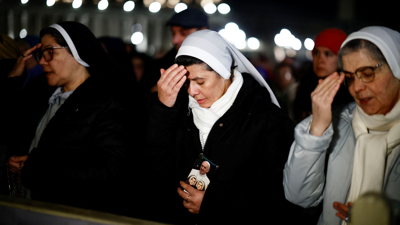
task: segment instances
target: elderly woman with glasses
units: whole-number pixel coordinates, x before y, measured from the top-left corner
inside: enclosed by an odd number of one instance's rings
[[[126,168],[133,143],[139,145],[139,136],[132,132],[137,128],[130,123],[135,116],[128,98],[130,90],[127,88],[125,78],[120,70],[112,61],[90,30],[85,26],[76,22],[61,22],[40,30],[41,44],[23,53],[24,58],[32,57],[32,51],[38,48],[42,49],[36,55],[43,68],[47,85],[40,88],[33,86],[24,91],[14,113],[14,127],[10,132],[10,138],[4,141],[15,156],[10,158],[8,167],[14,178],[20,178],[22,183],[28,190],[32,199],[68,205],[117,213],[123,213],[116,210],[125,204],[119,200],[127,197],[122,186],[127,179],[123,175]],[[11,185],[11,192],[15,191]]]
[[[351,221],[351,204],[366,192],[373,192],[382,193],[398,205],[400,201],[400,112],[400,33],[385,27],[370,26],[353,33],[344,41],[339,52],[339,66],[340,74],[334,73],[328,78],[320,82],[312,94],[313,115],[299,123],[295,129],[295,140],[292,146],[284,171],[284,185],[286,198],[290,201],[305,208],[316,206],[323,200],[323,211],[317,224],[326,224],[339,225]],[[355,101],[339,111],[330,108],[332,101],[340,86],[343,81],[348,88]]]
[[[158,174],[165,172],[169,180],[169,193],[162,193],[164,199],[172,194],[167,206],[159,207],[161,211],[172,210],[167,215],[176,217],[170,223],[180,223],[179,218],[188,218],[181,223],[214,224],[257,224],[268,216],[281,218],[281,224],[290,224],[289,220],[294,217],[283,217],[287,210],[294,214],[292,206],[283,196],[282,173],[293,138],[293,124],[287,115],[281,111],[274,95],[268,85],[253,65],[231,44],[214,31],[203,30],[195,32],[187,37],[178,51],[175,64],[166,70],[161,69],[161,77],[158,83],[158,92],[151,96],[149,105],[148,142],[148,150]],[[184,182],[200,153],[219,168],[208,173],[209,182],[205,191],[200,191]],[[186,103],[176,100],[181,86],[187,90]],[[162,197],[157,193],[153,202]],[[260,177],[265,177],[260,183]],[[185,112],[181,113],[182,107]]]

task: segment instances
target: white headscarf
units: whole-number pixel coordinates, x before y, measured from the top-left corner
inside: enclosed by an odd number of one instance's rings
[[[398,153],[400,145],[400,102],[399,100],[392,110],[388,114],[367,115],[358,105],[355,110],[352,124],[355,135],[357,139],[355,149],[353,169],[351,184],[347,200],[349,202],[354,202],[361,195],[369,191],[382,192],[385,179],[389,169],[393,164]],[[400,80],[400,33],[385,27],[375,26],[370,26],[362,29],[349,35],[347,39],[343,42],[342,47],[351,40],[358,39],[364,39],[370,41],[378,47],[384,56],[394,76]],[[394,149],[398,152],[393,154]]]
[[[369,41],[376,45],[381,51],[383,55],[387,61],[392,72],[394,76],[398,79],[400,79],[400,33],[396,31],[386,27],[378,26],[370,26],[362,29],[349,35],[347,39],[342,43],[342,47],[348,42],[355,39],[364,39]]]
[[[200,30],[189,35],[182,44],[178,52],[176,57],[183,55],[194,57],[201,60],[207,64],[216,72],[225,79],[229,79],[231,75],[231,68],[233,65],[237,66],[237,70],[242,73],[249,73],[264,87],[268,90],[271,97],[271,101],[276,105],[280,107],[278,102],[273,92],[264,79],[254,66],[248,61],[246,57],[231,44],[216,32],[209,30]]]

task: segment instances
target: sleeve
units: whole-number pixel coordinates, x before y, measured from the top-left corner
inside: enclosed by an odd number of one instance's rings
[[[70,186],[74,190],[77,183],[82,184],[78,187],[90,187],[103,185],[108,182],[116,180],[123,172],[129,162],[128,155],[133,148],[133,143],[138,143],[138,137],[134,136],[132,131],[133,117],[129,114],[128,105],[125,99],[110,99],[101,103],[101,107],[89,108],[89,110],[81,109],[84,116],[80,116],[72,121],[62,121],[62,124],[67,124],[68,129],[72,127],[69,123],[77,123],[74,129],[69,130],[69,135],[60,139],[71,143],[55,143],[51,140],[54,129],[45,131],[42,135],[43,141],[39,144],[39,148],[33,149],[26,162],[21,174],[23,177],[24,183],[28,188],[33,189],[40,188],[46,185],[57,185]],[[87,120],[86,114],[96,115],[93,123],[87,124]],[[67,181],[71,181],[70,185]]]
[[[154,170],[163,170],[170,167],[172,165],[171,162],[176,157],[173,150],[173,146],[175,142],[178,125],[179,109],[179,103],[175,104],[175,106],[170,108],[164,105],[160,102],[158,98],[157,93],[153,93],[150,97],[148,104],[148,120],[146,132],[146,151],[152,165]]]
[[[295,140],[291,146],[289,155],[284,170],[284,177],[283,182],[286,199],[295,204],[305,208],[316,206],[322,201],[325,182],[325,164],[326,152],[329,147],[333,134],[332,123],[321,137],[313,136],[310,132],[310,127],[312,119],[312,115],[297,125],[295,129]]]

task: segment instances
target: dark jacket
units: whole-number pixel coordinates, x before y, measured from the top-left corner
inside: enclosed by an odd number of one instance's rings
[[[199,136],[199,131],[194,124],[191,112],[186,115],[179,114],[179,105],[169,108],[165,106],[158,100],[157,95],[153,95],[149,104],[149,120],[147,132],[148,151],[153,160],[155,171],[159,174],[170,178],[173,192],[168,198],[170,202],[177,202],[175,212],[179,211],[183,214],[173,214],[178,218],[169,218],[182,221],[167,221],[176,223],[189,224],[251,224],[263,221],[269,221],[272,217],[279,218],[283,221],[287,220],[292,205],[286,201],[283,193],[282,178],[283,168],[287,158],[290,146],[293,140],[293,125],[290,119],[276,106],[271,102],[269,94],[266,88],[262,87],[249,74],[243,74],[244,83],[235,101],[231,107],[214,125],[209,135],[204,148],[204,156],[220,166],[212,177],[201,205],[199,216],[188,213],[182,204],[183,199],[175,192],[180,182],[186,180],[196,158],[202,151]],[[287,224],[283,222],[279,224]]]
[[[58,110],[44,130],[37,147],[31,151],[21,172],[22,183],[31,191],[31,199],[121,214],[125,214],[121,209],[133,210],[129,197],[127,185],[130,179],[127,173],[127,168],[131,161],[134,150],[140,149],[140,129],[145,129],[132,121],[136,118],[132,100],[126,89],[110,82],[106,84],[90,77],[78,87]],[[14,134],[7,144],[15,155],[26,155],[38,124],[48,108],[48,101],[55,88],[44,85],[42,90],[35,87],[32,91],[21,96],[20,109],[14,117],[15,132],[21,131],[21,135]],[[136,102],[136,107],[142,107]]]
[[[296,99],[294,101],[294,111],[296,123],[298,123],[309,116],[312,112],[312,105],[311,94],[315,89],[317,87],[319,78],[318,78],[311,67],[300,81],[300,83],[297,89]],[[354,98],[349,94],[348,87],[342,84],[334,98],[332,103],[332,107],[343,107],[349,103],[354,101]]]

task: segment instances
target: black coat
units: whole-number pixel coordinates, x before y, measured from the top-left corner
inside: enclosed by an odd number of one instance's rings
[[[163,105],[158,99],[156,94],[152,96],[149,106],[149,120],[147,130],[148,152],[153,161],[154,172],[170,179],[172,188],[163,188],[164,201],[169,201],[165,208],[159,210],[167,211],[172,202],[176,203],[176,208],[159,217],[170,219],[165,222],[188,224],[193,223],[204,224],[250,224],[269,221],[273,218],[280,218],[283,225],[288,218],[287,213],[294,213],[291,209],[292,205],[284,198],[282,179],[283,168],[288,156],[289,149],[294,137],[292,123],[288,116],[272,103],[267,89],[261,86],[249,74],[244,74],[244,83],[235,101],[231,107],[214,125],[209,135],[204,148],[204,155],[219,166],[206,191],[198,216],[188,213],[182,204],[183,199],[176,192],[179,182],[186,180],[196,158],[202,151],[199,136],[199,131],[196,127],[191,113],[184,115],[180,114],[179,105],[169,108]],[[158,194],[157,199],[163,199]]]
[[[105,211],[120,214],[129,214],[128,210],[133,211],[131,195],[127,190],[134,191],[134,187],[128,187],[128,183],[133,179],[129,177],[132,171],[132,157],[136,150],[140,153],[143,127],[133,121],[137,118],[137,108],[143,107],[139,103],[135,102],[127,90],[116,84],[100,82],[94,78],[89,78],[78,87],[58,110],[44,130],[37,147],[31,151],[21,172],[22,183],[30,190],[32,199],[90,209]],[[55,88],[43,84],[43,90],[36,87],[21,96],[20,108],[14,116],[15,133],[19,131],[20,135],[14,133],[13,137],[6,141],[10,151],[17,155],[26,155],[38,124],[48,108],[48,101]],[[135,181],[139,180],[136,175]]]

